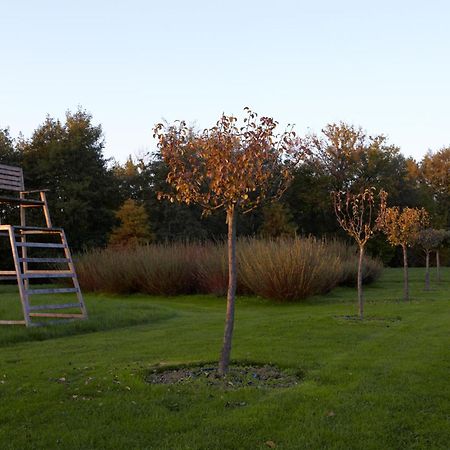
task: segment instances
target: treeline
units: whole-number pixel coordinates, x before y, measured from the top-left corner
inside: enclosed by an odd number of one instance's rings
[[[107,246],[114,229],[117,238],[117,226],[128,217],[132,221],[134,204],[148,219],[147,239],[156,242],[220,239],[226,235],[224,218],[217,214],[202,218],[198,208],[158,200],[158,192],[168,190],[165,180],[167,169],[157,153],[138,158],[130,156],[124,164],[105,158],[104,151],[105,143],[102,129],[85,110],[80,109],[74,112],[68,112],[64,122],[48,117],[29,138],[11,136],[8,128],[0,129],[0,163],[21,166],[24,170],[26,189],[46,188],[50,190],[48,197],[54,223],[65,228],[72,247],[77,251]],[[430,213],[433,227],[449,229],[450,225],[450,146],[435,152],[428,152],[419,163],[401,154],[400,149],[387,141],[384,136],[368,136],[362,129],[343,123],[327,125],[318,135],[312,134],[299,138],[296,143],[305,153],[304,161],[295,171],[293,181],[280,202],[240,217],[238,228],[241,236],[263,235],[272,237],[294,234],[325,236],[341,235],[330,197],[330,191],[345,190],[358,191],[367,187],[382,188],[389,192],[389,203],[393,205],[426,208]],[[388,263],[396,263],[395,251],[380,237],[372,241],[370,251]],[[13,220],[17,211],[4,208],[1,213],[3,223]],[[136,202],[127,202],[126,213],[117,213],[130,198]]]

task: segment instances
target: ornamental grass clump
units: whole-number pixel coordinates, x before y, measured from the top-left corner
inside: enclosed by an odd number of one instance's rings
[[[136,273],[136,268],[139,263],[136,256],[136,252],[129,249],[119,250],[112,248],[94,250],[84,253],[75,260],[78,278],[83,289],[89,291],[122,294],[137,292],[138,288]]]
[[[327,241],[327,248],[330,253],[337,255],[340,259],[342,276],[339,285],[352,286],[357,286],[358,268],[358,247],[355,245],[351,245],[343,241],[334,239]],[[370,284],[379,278],[383,270],[383,264],[381,260],[365,255],[364,254],[362,266],[362,280],[363,284]]]
[[[88,291],[124,294],[137,292],[153,295],[171,296],[176,295],[201,294],[226,295],[228,286],[228,275],[227,250],[225,242],[207,243],[180,243],[152,244],[134,248],[109,248],[91,251],[78,256],[76,263],[79,280],[83,290]],[[301,300],[311,295],[328,292],[336,286],[344,284],[356,284],[357,273],[356,269],[358,256],[355,247],[339,241],[329,241],[298,237],[267,240],[253,238],[239,239],[239,263],[237,269],[237,291],[241,294],[258,295],[267,298],[282,301],[292,301]],[[366,256],[363,267],[363,282],[373,281],[381,274],[381,264]]]
[[[194,293],[198,291],[198,284],[196,274],[196,268],[197,262],[202,253],[203,247],[201,244],[178,243],[172,244],[160,244],[142,247],[136,250],[135,257],[140,263],[135,266],[138,291],[144,293],[152,295],[166,295],[170,296]]]
[[[337,286],[342,277],[341,260],[337,255],[329,252],[326,243],[312,238],[295,238],[293,239],[263,240],[251,239],[241,242],[238,251],[240,264],[239,273],[243,283],[252,292],[263,297],[275,299],[279,301],[291,301],[300,300],[312,295],[328,292]]]

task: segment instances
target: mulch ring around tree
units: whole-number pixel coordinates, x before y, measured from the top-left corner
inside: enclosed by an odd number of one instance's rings
[[[300,383],[303,377],[303,373],[298,370],[286,369],[282,369],[272,365],[231,365],[227,374],[224,378],[218,375],[218,366],[211,364],[206,364],[192,367],[155,367],[150,369],[145,377],[146,382],[153,384],[173,385],[200,384],[228,389],[236,389],[245,387],[268,388],[286,388],[294,386]]]

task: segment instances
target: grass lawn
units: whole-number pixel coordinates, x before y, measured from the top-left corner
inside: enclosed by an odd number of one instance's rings
[[[7,449],[265,449],[449,449],[450,438],[450,271],[443,269],[444,282],[429,292],[423,292],[424,270],[411,269],[411,304],[401,301],[402,284],[401,269],[387,269],[381,279],[366,289],[366,318],[363,322],[347,317],[356,313],[356,290],[340,287],[331,293],[300,304],[276,304],[256,298],[238,298],[233,360],[275,364],[304,372],[303,382],[293,387],[274,389],[250,387],[225,390],[216,386],[196,385],[149,385],[144,380],[149,367],[156,365],[215,361],[218,357],[222,337],[225,305],[223,299],[206,296],[163,298],[136,295],[128,297],[85,295],[91,318],[89,322],[36,329],[0,327],[0,449]],[[18,314],[18,301],[12,288],[3,286],[0,292],[0,316]]]

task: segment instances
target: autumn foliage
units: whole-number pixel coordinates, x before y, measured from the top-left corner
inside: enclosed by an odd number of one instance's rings
[[[407,207],[402,209],[396,206],[392,207],[387,207],[383,208],[383,213],[377,219],[377,224],[384,233],[389,243],[393,246],[401,246],[403,253],[404,275],[404,299],[409,300],[408,262],[407,249],[416,243],[420,231],[428,225],[429,221],[429,213],[423,208],[411,208]],[[386,204],[386,197],[382,201]]]

